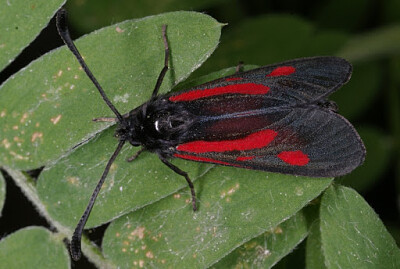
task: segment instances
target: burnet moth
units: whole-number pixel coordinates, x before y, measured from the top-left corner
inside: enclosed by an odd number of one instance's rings
[[[337,113],[335,104],[326,98],[350,79],[352,67],[346,60],[335,57],[317,57],[297,59],[242,72],[206,83],[184,91],[158,95],[159,88],[168,69],[169,49],[166,34],[166,24],[162,29],[162,37],[165,48],[164,66],[159,75],[151,97],[147,102],[125,114],[120,114],[109,99],[84,61],[70,37],[67,25],[66,11],[62,9],[57,14],[57,27],[61,36],[116,117],[94,119],[98,121],[115,121],[117,125],[116,136],[119,141],[117,147],[109,160],[84,212],[75,229],[71,242],[71,255],[75,261],[81,257],[81,238],[83,230],[96,198],[112,164],[126,142],[143,148],[128,160],[133,161],[144,150],[156,153],[161,161],[176,173],[185,178],[191,191],[193,210],[196,210],[196,198],[193,184],[187,173],[168,161],[175,158],[257,170],[314,177],[336,177],[349,173],[364,162],[365,148],[362,141],[353,126],[344,118]]]

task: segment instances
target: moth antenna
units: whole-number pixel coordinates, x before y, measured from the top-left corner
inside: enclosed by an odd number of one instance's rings
[[[162,37],[164,44],[165,51],[164,62],[164,66],[159,75],[154,89],[152,95],[152,99],[156,98],[161,85],[164,77],[167,71],[168,71],[169,51],[168,40],[167,42],[166,31],[167,25],[162,25]]]
[[[123,122],[123,118],[122,116],[109,99],[104,91],[86,64],[83,58],[74,44],[71,38],[67,25],[67,11],[63,8],[57,12],[56,21],[57,28],[60,35],[64,42],[70,50],[75,56],[83,69],[87,75],[91,80],[98,90],[104,101],[117,117],[119,122]]]
[[[87,206],[76,227],[71,240],[70,247],[71,254],[72,258],[76,261],[80,259],[81,255],[81,239],[84,228],[91,211],[95,202],[95,201],[108,174],[112,164],[115,160],[122,148],[126,140],[121,140],[118,145],[116,149],[110,158],[101,177],[94,190]]]

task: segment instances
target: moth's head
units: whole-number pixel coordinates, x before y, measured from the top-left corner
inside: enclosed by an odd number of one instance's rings
[[[137,126],[136,127],[133,121],[132,123],[132,118],[126,118],[124,117],[122,122],[119,122],[116,131],[114,135],[120,141],[125,141],[129,142],[132,146],[140,146],[142,143],[138,140]]]

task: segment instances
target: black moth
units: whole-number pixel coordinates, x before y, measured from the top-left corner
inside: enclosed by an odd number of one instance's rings
[[[250,169],[315,177],[335,177],[349,173],[364,162],[365,148],[358,134],[351,124],[336,112],[335,104],[326,98],[350,79],[352,67],[347,61],[336,57],[318,57],[297,59],[267,66],[245,72],[240,72],[181,92],[158,96],[158,90],[168,69],[169,51],[166,35],[166,25],[161,29],[165,48],[164,67],[160,73],[151,97],[147,102],[126,114],[121,115],[111,102],[85,63],[70,37],[67,26],[66,12],[63,8],[57,15],[57,28],[64,42],[73,53],[88,76],[93,82],[106,103],[117,118],[98,118],[97,121],[116,121],[118,125],[116,135],[119,140],[118,146],[109,160],[84,213],[78,223],[71,240],[71,255],[75,261],[81,257],[81,238],[83,230],[97,196],[113,162],[126,142],[143,148],[128,161],[133,160],[144,150],[156,153],[162,162],[175,172],[185,178],[191,190],[193,210],[197,210],[194,187],[187,173],[168,161],[171,157]]]

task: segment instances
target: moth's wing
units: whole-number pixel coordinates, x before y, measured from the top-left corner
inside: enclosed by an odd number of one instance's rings
[[[168,100],[177,104],[193,115],[195,120],[187,130],[182,138],[182,143],[176,147],[175,157],[200,161],[277,172],[311,176],[338,176],[348,173],[364,161],[365,149],[356,131],[347,120],[320,104],[326,100],[327,96],[347,81],[351,74],[351,65],[343,59],[334,57],[315,57],[295,60],[263,67],[210,82],[188,90],[167,96]]]
[[[211,131],[218,134],[214,139],[210,133],[206,140],[195,140],[181,144],[176,148],[175,157],[193,160],[267,171],[309,176],[318,177],[337,177],[348,173],[363,163],[365,156],[365,148],[355,129],[345,118],[327,109],[321,109],[317,107],[306,107],[263,114],[218,121],[213,121],[210,125],[206,125],[206,132]],[[230,132],[231,136],[225,135]]]
[[[313,103],[325,100],[330,94],[336,90],[350,79],[352,71],[352,65],[342,58],[325,56],[327,57],[320,57],[302,58],[262,67],[245,72],[239,73],[203,84],[184,91],[174,93],[170,96],[170,100],[175,101],[189,101],[200,100],[209,97],[229,94],[229,88],[233,95],[235,91],[251,94],[252,90],[256,94],[266,95],[265,105],[281,106],[290,104]]]

